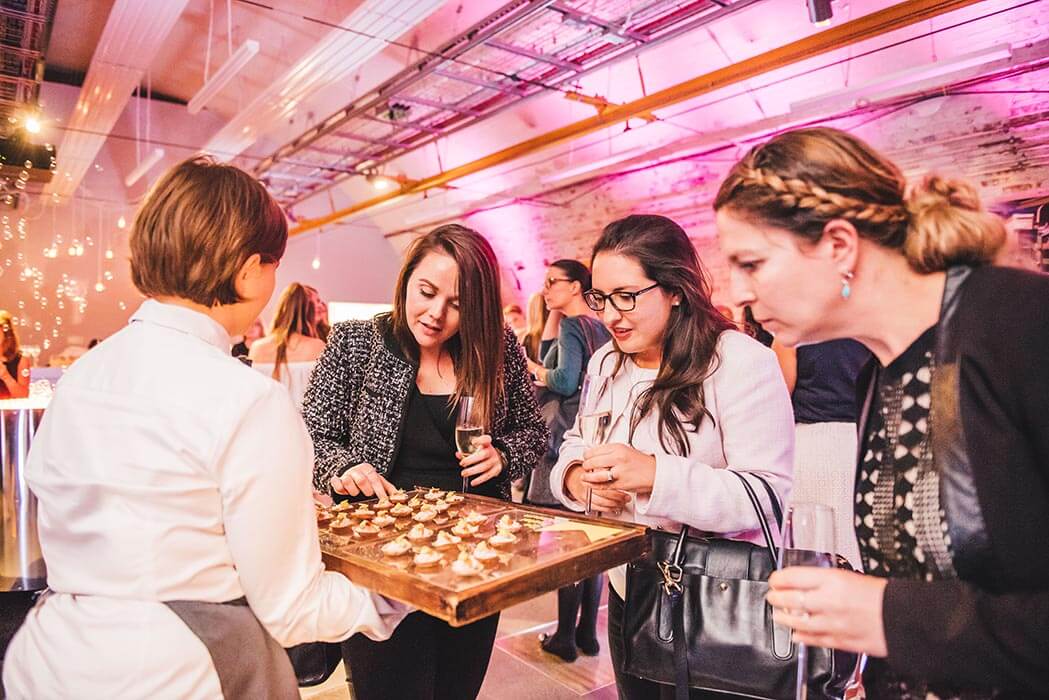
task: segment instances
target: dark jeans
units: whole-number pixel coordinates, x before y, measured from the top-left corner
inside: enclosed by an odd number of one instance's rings
[[[416,700],[469,700],[477,697],[485,676],[494,644],[499,618],[497,614],[460,628],[454,628],[438,619],[417,611],[401,622],[390,639],[377,643],[358,633],[343,643],[342,648],[354,700],[400,700],[407,697]]]
[[[620,700],[674,700],[675,686],[658,683],[627,674],[623,671],[625,660],[623,630],[623,622],[625,607],[624,602],[611,586],[609,586],[608,605],[608,627],[609,645],[618,693]],[[693,689],[689,693],[690,700],[708,700],[738,698],[737,696]]]

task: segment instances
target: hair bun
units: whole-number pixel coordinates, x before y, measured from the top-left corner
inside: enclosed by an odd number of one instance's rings
[[[925,176],[922,182],[914,187],[907,198],[907,205],[912,214],[919,214],[925,209],[933,207],[948,206],[975,212],[983,211],[978,193],[972,185],[965,181],[948,178],[935,174]]]
[[[1005,241],[1006,235],[1004,224],[999,217],[983,209],[977,192],[969,183],[930,174],[907,195],[906,205],[910,215],[910,225],[902,251],[913,268],[920,272],[940,271],[957,264],[980,265],[992,262]]]

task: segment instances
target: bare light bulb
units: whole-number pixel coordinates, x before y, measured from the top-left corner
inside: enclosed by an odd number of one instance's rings
[[[98,281],[94,287],[96,292],[102,292],[105,290],[105,286],[102,281]]]
[[[41,124],[38,118],[34,116],[29,116],[25,118],[24,127],[27,132],[35,135],[41,131]]]
[[[117,228],[122,229],[126,228],[126,221],[125,217],[122,215],[118,218],[117,223]]]
[[[320,268],[321,264],[319,257],[315,257],[312,261],[311,265],[314,270],[316,270]]]
[[[106,259],[110,259],[110,260],[114,258],[114,254],[112,250],[107,248],[104,254]]]

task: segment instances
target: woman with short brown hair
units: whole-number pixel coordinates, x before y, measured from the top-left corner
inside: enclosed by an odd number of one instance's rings
[[[65,374],[36,434],[25,476],[39,503],[39,539],[47,566],[49,588],[12,641],[5,660],[3,685],[11,698],[71,697],[298,698],[296,679],[283,647],[314,640],[337,641],[359,631],[386,637],[403,615],[403,608],[356,587],[342,575],[323,570],[310,485],[311,450],[308,435],[285,389],[229,356],[230,336],[244,331],[269,300],[288,231],[278,206],[258,181],[236,168],[198,157],[181,163],[159,179],[139,211],[130,238],[132,279],[147,298],[125,328],[85,355]]]
[[[546,445],[547,431],[538,412],[522,350],[501,318],[498,263],[490,244],[479,233],[459,225],[445,225],[416,240],[410,247],[396,285],[392,313],[378,315],[373,320],[336,323],[306,393],[304,412],[316,449],[315,487],[339,496],[383,496],[397,488],[432,487],[459,491],[468,478],[471,492],[509,500],[510,482],[533,469]],[[494,642],[498,614],[458,629],[421,612],[410,616],[389,641],[378,644],[357,635],[343,644],[355,698],[446,698],[458,700],[475,697],[483,681]],[[454,438],[457,399],[473,395],[486,433],[474,441],[478,451],[468,457],[457,453]]]

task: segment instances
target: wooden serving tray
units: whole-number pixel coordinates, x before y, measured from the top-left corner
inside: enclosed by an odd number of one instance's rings
[[[452,572],[450,565],[460,553],[459,544],[445,549],[443,561],[435,567],[416,567],[412,554],[392,558],[381,553],[381,545],[405,533],[416,523],[409,518],[399,519],[395,525],[369,537],[335,535],[327,526],[320,529],[321,548],[326,568],[343,573],[356,583],[395,600],[405,602],[458,628],[511,606],[644,556],[648,545],[645,526],[544,508],[510,503],[487,497],[465,494],[465,501],[457,506],[460,514],[475,510],[489,517],[475,538],[462,538],[464,547],[496,534],[496,520],[506,514],[523,525],[514,544],[499,550],[504,552],[498,565],[486,567],[480,576],[462,577]],[[439,525],[429,522],[425,525],[435,532],[450,529],[459,518],[453,516],[448,523]],[[408,495],[421,496],[426,490],[415,490]],[[374,505],[375,499],[363,503]],[[413,543],[414,553],[420,546]]]

